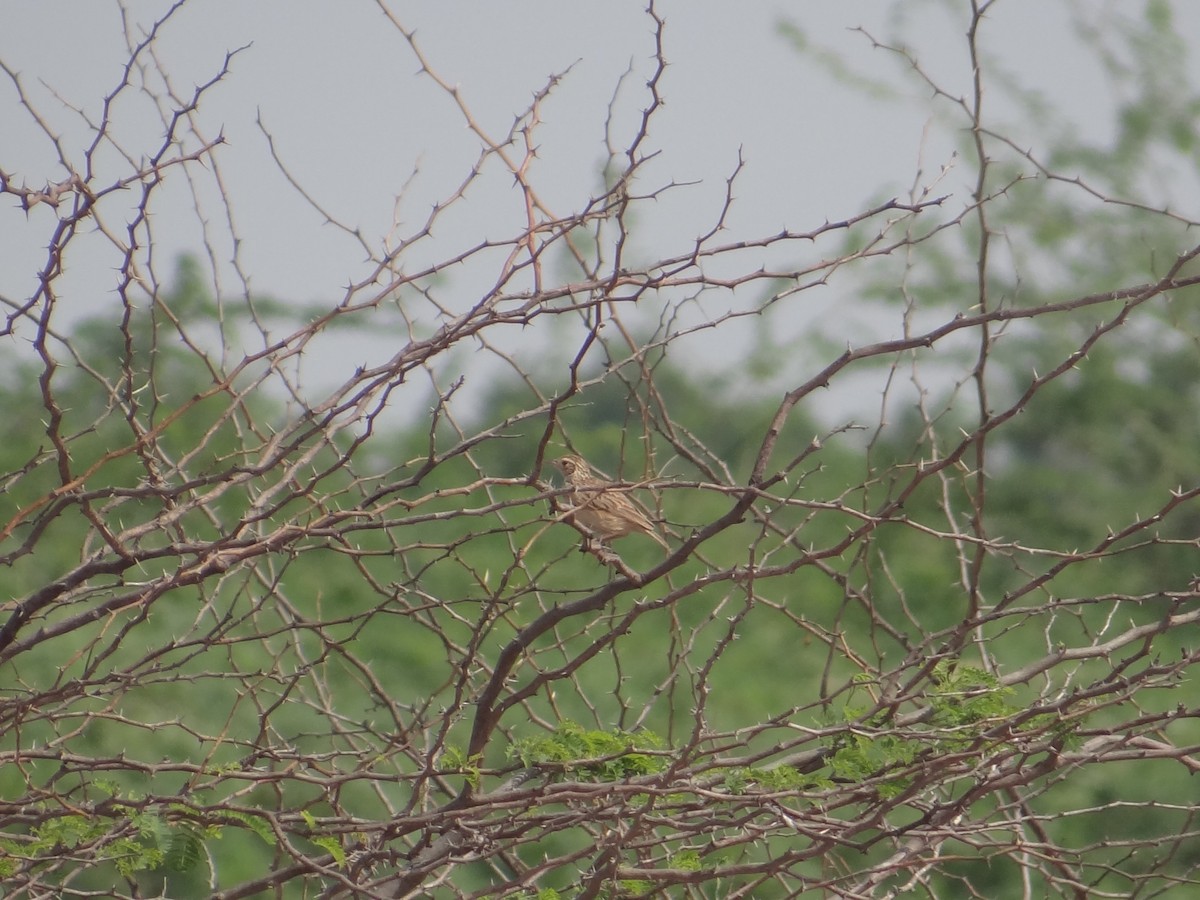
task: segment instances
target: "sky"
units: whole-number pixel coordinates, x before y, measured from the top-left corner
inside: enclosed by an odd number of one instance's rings
[[[647,99],[644,82],[652,71],[653,33],[643,0],[401,3],[360,0],[186,0],[159,28],[132,81],[151,90],[118,92],[130,49],[172,5],[165,2],[43,0],[6,5],[0,48],[0,172],[33,187],[65,177],[51,133],[77,169],[102,117],[112,124],[95,157],[97,183],[115,179],[162,147],[164,90],[186,97],[217,74],[234,50],[221,83],[205,92],[194,118],[197,134],[225,140],[203,172],[168,178],[150,224],[154,272],[166,280],[179,253],[197,253],[212,265],[220,292],[267,294],[294,302],[328,304],[369,271],[364,256],[421,227],[433,205],[451,196],[478,155],[479,144],[450,97],[424,74],[396,22],[412,32],[436,75],[455,86],[479,127],[498,138],[552,76],[563,76],[543,106],[533,176],[550,208],[565,214],[578,208],[600,185],[605,123],[611,109],[616,142],[628,141]],[[953,212],[968,202],[973,172],[955,162],[953,132],[940,126],[928,90],[906,74],[902,58],[874,47],[872,39],[901,39],[912,47],[924,70],[954,95],[969,93],[965,0],[844,0],[838,3],[692,0],[660,0],[655,8],[666,21],[662,112],[654,120],[649,145],[661,155],[644,172],[648,184],[683,183],[642,213],[647,256],[677,252],[714,221],[739,158],[744,161],[727,230],[729,240],[816,227],[937,178]],[[1143,4],[998,0],[989,14],[983,45],[997,66],[1076,118],[1072,126],[1102,142],[1111,131],[1115,96],[1094,61],[1080,51],[1070,12],[1100,25]],[[511,236],[520,197],[500,171],[487,173],[411,258],[410,266],[451,255],[482,240]],[[46,205],[25,214],[11,196],[0,198],[0,295],[20,303],[34,291],[57,215]],[[111,302],[121,258],[111,238],[99,234],[75,248],[61,286],[64,319],[87,315]],[[340,367],[369,362],[370,348],[332,346],[315,355],[315,364],[335,381]],[[801,329],[846,302],[835,286],[796,310],[790,328]],[[998,94],[986,107],[1019,138],[1022,126],[1014,108]],[[1200,35],[1200,10],[1177,2],[1180,25]],[[129,210],[104,222],[119,239],[138,196],[130,190]],[[305,199],[281,172],[273,153],[310,198]],[[17,77],[36,116],[23,106],[12,75]],[[847,341],[860,326],[847,315]]]

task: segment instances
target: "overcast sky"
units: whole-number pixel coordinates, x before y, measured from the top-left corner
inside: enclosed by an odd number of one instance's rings
[[[227,208],[218,200],[212,180],[172,178],[154,210],[155,271],[167,276],[173,256],[213,249],[225,288],[237,294],[228,216],[240,240],[237,252],[252,291],[298,301],[325,302],[365,275],[364,250],[350,235],[328,225],[283,177],[271,156],[266,131],[285,166],[317,203],[376,249],[421,225],[432,205],[451,196],[480,149],[450,98],[419,72],[415,54],[376,3],[365,0],[188,0],[155,36],[152,59],[181,97],[215,77],[227,53],[241,47],[222,83],[204,95],[197,116],[200,134],[227,139],[216,155]],[[662,155],[645,173],[647,183],[696,182],[646,211],[646,233],[661,243],[646,255],[676,252],[713,222],[740,151],[744,162],[728,239],[758,237],[786,228],[802,231],[858,212],[869,200],[904,194],[920,170],[927,179],[951,162],[952,136],[931,126],[931,104],[893,55],[877,50],[857,27],[881,39],[899,36],[911,44],[923,67],[952,93],[968,93],[964,2],[661,0],[655,7],[666,18],[664,108],[653,124],[650,146]],[[647,99],[643,82],[652,70],[653,34],[642,0],[388,3],[440,77],[456,85],[482,128],[500,137],[552,74],[567,73],[544,106],[534,178],[551,210],[572,213],[599,187],[605,117],[623,73],[632,71],[616,98],[617,141],[627,140]],[[127,36],[141,37],[170,3],[43,0],[4,4],[0,59],[19,78],[40,123],[21,105],[12,79],[0,76],[0,170],[33,187],[65,177],[43,126],[58,136],[72,166],[78,167],[129,56]],[[1000,0],[992,9],[983,43],[1001,67],[1071,115],[1079,132],[1102,140],[1111,130],[1115,97],[1095,63],[1082,53],[1068,12],[1082,11],[1096,23],[1143,8],[1141,3]],[[55,212],[43,205],[26,216],[12,197],[0,200],[0,294],[18,301],[32,294]],[[451,254],[486,238],[511,238],[519,199],[509,178],[493,177],[472,191],[423,255]],[[108,111],[112,144],[101,149],[98,183],[128,173],[129,164],[158,150],[163,120],[149,94],[124,91]],[[107,301],[120,263],[111,246],[96,240],[73,255],[63,300],[81,314]],[[959,210],[967,200],[974,172],[951,169],[942,186]],[[821,56],[839,59],[850,75],[893,87],[874,95],[832,75]],[[1021,124],[997,94],[987,108],[1020,139]],[[1182,25],[1200,35],[1198,5],[1177,2]],[[803,32],[810,52],[801,54],[783,24]],[[209,223],[206,231],[193,211],[197,201]],[[838,302],[834,289],[821,302]]]

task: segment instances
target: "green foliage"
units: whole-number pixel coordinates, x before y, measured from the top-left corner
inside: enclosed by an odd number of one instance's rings
[[[427,639],[435,630],[454,646],[485,632],[478,653],[487,660],[543,608],[540,596],[513,571],[509,534],[528,536],[544,526],[541,509],[516,506],[504,512],[504,529],[479,528],[479,519],[430,522],[423,536],[426,546],[396,559],[376,534],[362,534],[359,546],[382,554],[353,564],[328,553],[301,554],[283,568],[279,581],[310,628],[279,653],[299,667],[333,643],[348,642],[409,700],[435,695],[444,686],[444,644]],[[1064,491],[1057,498],[1047,493],[1078,448],[1089,447],[1120,475],[1078,507],[1102,506],[1117,520],[1138,510],[1127,486],[1142,482],[1138,459],[1153,459],[1156,483],[1186,476],[1187,453],[1170,435],[1190,433],[1196,419],[1171,415],[1196,370],[1183,353],[1154,355],[1137,379],[1122,375],[1121,360],[1099,351],[1080,367],[1077,380],[1057,386],[996,437],[1003,456],[989,485],[990,509],[999,523],[1005,515],[1027,535],[1033,521],[1049,546],[1077,523],[1081,539],[1095,533],[1096,511],[1080,515]],[[762,586],[756,601],[732,627],[701,595],[646,623],[623,647],[621,682],[636,687],[659,683],[670,643],[687,628],[696,659],[704,659],[730,633],[737,635],[708,674],[712,720],[722,727],[755,721],[814,699],[823,661],[820,644],[807,644],[779,623],[803,619],[858,640],[863,623],[839,579],[856,561],[832,559],[827,573],[802,566],[775,598]],[[822,726],[839,730],[823,770],[806,774],[786,765],[721,769],[724,790],[733,797],[757,792],[806,794],[869,781],[882,802],[904,794],[913,764],[969,746],[997,721],[1020,714],[1011,691],[980,666],[936,666],[921,698],[931,711],[920,727],[893,732],[890,721],[857,695]],[[119,873],[194,872],[205,857],[207,839],[249,829],[269,848],[277,839],[264,817],[236,811],[213,813],[227,824],[201,827],[185,807],[137,806],[127,784],[91,782],[121,801],[107,820],[57,815],[29,835],[33,843],[5,842],[6,854],[51,856],[56,848],[103,841],[103,856]],[[561,779],[612,782],[663,772],[670,755],[657,733],[578,725],[582,715],[617,721],[622,698],[597,687],[617,678],[611,660],[600,656],[580,676],[587,704],[565,691],[553,701],[564,722],[550,735],[516,739],[507,749],[508,759],[558,772]],[[954,547],[913,530],[884,523],[864,557],[874,603],[891,603],[887,585],[897,585],[926,629],[953,626],[961,617],[961,586],[953,582]],[[189,682],[145,684],[123,698],[125,715],[143,721],[186,706],[191,728],[253,735],[257,717],[226,719],[233,700],[229,685],[206,684],[199,703]],[[770,404],[737,406],[690,389],[687,379],[663,365],[657,374],[679,420],[695,419],[698,434],[744,471],[750,447],[723,423],[743,416],[751,432],[760,427]],[[611,469],[624,458],[628,477],[641,472],[641,458],[623,443],[629,413],[610,380],[582,394],[569,422],[572,446]],[[913,431],[875,445],[870,465],[850,443],[827,442],[812,470],[795,474],[786,488],[791,499],[840,497],[868,471],[910,454]],[[432,597],[451,598],[429,609],[430,627],[392,616],[383,628],[318,623],[364,610],[358,564],[386,583],[403,566]],[[531,460],[536,428],[522,426],[439,469],[404,496],[429,496],[489,473],[517,475]],[[547,530],[534,551],[555,564],[537,588],[546,596],[588,590],[606,577],[591,560],[569,552],[576,538],[564,525]],[[784,530],[802,527],[805,544],[828,544],[844,533],[849,516],[780,505],[770,521]],[[356,699],[355,673],[334,658],[315,663],[338,698],[344,721],[368,723],[377,710]],[[345,866],[344,842],[320,831],[303,790],[289,785],[277,799],[264,790],[254,801],[301,809],[307,840]],[[661,492],[670,522],[703,522],[727,508],[726,496],[667,489]],[[167,647],[196,615],[183,602],[158,608],[138,633],[147,644]],[[487,791],[487,761],[449,740],[438,758],[438,773],[462,775],[473,789]],[[302,735],[325,724],[302,704],[281,703],[272,723],[281,731]],[[448,491],[424,507],[433,512],[523,495],[508,486],[464,498]],[[942,496],[924,490],[909,497],[904,512],[915,521],[937,524]],[[711,559],[745,559],[749,527],[731,532],[706,550]],[[254,671],[261,647],[234,643],[227,651],[232,671]],[[1099,392],[1127,414],[1129,426],[1119,436],[1107,435]],[[1047,495],[1034,516],[1020,507],[1039,467],[1045,467]],[[100,719],[85,740],[116,754],[121,732]],[[815,428],[801,419],[780,438],[793,455],[801,453]],[[237,756],[216,754],[204,769],[216,781],[241,771]],[[834,660],[831,675],[868,689],[873,678]],[[583,629],[560,638],[566,659],[595,638]],[[1118,584],[1134,584],[1160,572],[1142,563],[1122,572]],[[520,386],[500,385],[496,402],[517,409],[523,400]],[[678,850],[668,864],[681,869],[700,864],[697,851]],[[269,605],[259,612],[259,628],[286,627]],[[478,611],[503,603],[504,615],[482,629]],[[246,844],[228,841],[210,853],[247,857]],[[1042,716],[1025,719],[1025,730],[1039,734],[1055,724]],[[177,667],[180,675],[212,669],[211,657]],[[164,747],[171,758],[188,759],[192,749],[186,741]],[[418,459],[425,434],[410,435],[405,458]],[[1003,585],[1007,574],[988,563],[984,584]],[[652,889],[650,884],[627,882],[618,888],[630,897]],[[684,480],[698,475],[676,459],[669,474]],[[1014,666],[1031,648],[1015,645],[1002,662]],[[1069,747],[1077,726],[1063,722],[1059,733]],[[1163,552],[1185,571],[1184,549]],[[1070,572],[1061,579],[1083,590],[1089,583]],[[671,717],[651,715],[647,719],[666,732]],[[682,568],[686,578],[705,573],[707,564]],[[247,597],[229,592],[228,609],[235,610]],[[869,510],[879,497],[863,492],[862,506]],[[14,868],[14,859],[0,856],[0,870]],[[445,551],[457,541],[465,550],[457,555]],[[668,449],[654,449],[658,462],[669,457]],[[551,716],[537,696],[529,704]],[[686,704],[674,713],[690,723]],[[891,581],[880,577],[886,560]]]
[[[184,824],[178,827],[171,833],[167,842],[163,863],[164,867],[175,872],[184,873],[193,869],[205,858],[204,847],[204,839],[209,835],[205,832]]]
[[[830,719],[822,723],[825,727],[847,726],[836,740],[827,764],[834,778],[854,783],[883,777],[874,787],[883,799],[899,796],[912,782],[907,769],[920,760],[970,748],[982,739],[986,730],[1017,715],[1021,710],[1010,702],[1016,691],[1005,686],[992,674],[978,667],[943,661],[936,664],[930,679],[930,689],[925,695],[930,715],[922,717],[923,725],[895,729],[889,717],[882,713],[866,716],[867,708],[855,705],[851,694],[840,719]],[[985,740],[980,746],[991,746],[994,742]],[[858,683],[869,684],[865,676]]]
[[[98,859],[110,861],[121,875],[129,877],[138,873],[161,869],[182,873],[192,870],[204,859],[204,839],[219,835],[219,831],[203,829],[185,821],[165,819],[153,808],[140,809],[114,803],[108,815],[61,815],[46,819],[32,830],[28,842],[4,841],[2,847],[4,853],[30,858],[54,858],[65,850],[73,851],[86,845],[91,845]],[[0,868],[12,871],[14,860],[10,857],[0,860]]]
[[[13,873],[17,864],[17,857],[52,860],[65,851],[77,851],[87,846],[99,861],[110,862],[120,876],[131,877],[146,873],[193,873],[206,859],[206,841],[224,838],[226,830],[222,825],[199,823],[194,810],[177,803],[148,803],[139,795],[123,793],[114,782],[98,778],[94,785],[109,794],[112,799],[97,806],[94,813],[55,814],[52,807],[44,805],[43,811],[50,814],[30,830],[27,840],[0,839],[0,873]],[[267,844],[274,844],[274,837],[264,819],[234,810],[223,809],[218,812],[220,818],[247,827]],[[329,839],[317,838],[313,842],[323,847]],[[336,858],[342,851],[329,848]]]
[[[620,881],[617,890],[613,892],[607,892],[605,896],[615,898],[637,898],[647,896],[654,888],[653,882],[635,879],[625,879]]]
[[[934,689],[928,696],[932,710],[932,724],[941,727],[959,729],[969,726],[994,724],[1017,713],[1020,709],[1008,701],[1016,692],[1011,688],[1003,686],[995,675],[979,668],[942,661],[937,664],[932,679]],[[967,739],[974,738],[967,728]]]
[[[456,774],[465,776],[467,783],[473,788],[477,788],[481,785],[482,775],[481,771],[482,761],[479,757],[468,757],[464,750],[457,745],[451,744],[444,749],[439,759],[439,767],[442,772],[448,774]]]
[[[573,722],[562,722],[549,736],[524,738],[514,742],[507,751],[510,758],[519,759],[524,766],[539,765],[552,766],[568,779],[588,781],[616,781],[662,771],[668,762],[665,754],[652,754],[638,751],[660,751],[665,747],[661,738],[650,732],[629,733],[621,731],[588,730]]]
[[[736,795],[746,794],[752,786],[769,793],[782,792],[799,792],[824,789],[831,786],[832,782],[826,773],[802,773],[790,765],[778,765],[767,768],[741,767],[728,769],[724,774],[723,783],[724,790],[728,793]]]
[[[314,836],[310,838],[313,843],[332,855],[335,863],[340,868],[345,868],[346,864],[346,855],[341,842],[338,838],[331,836]]]
[[[276,837],[269,824],[264,817],[243,812],[239,810],[227,809],[221,809],[220,816],[224,819],[246,826],[268,846],[274,846],[276,842]]]
[[[869,779],[894,768],[906,766],[913,762],[921,746],[920,742],[896,737],[885,733],[873,736],[857,733],[851,733],[841,741],[841,745],[829,759],[829,767],[834,778],[856,783]],[[912,779],[907,776],[893,776],[882,778],[874,787],[882,799],[898,796],[910,785]]]
[[[700,854],[694,850],[684,850],[671,855],[668,861],[669,867],[689,871],[697,871],[701,869],[702,865]]]

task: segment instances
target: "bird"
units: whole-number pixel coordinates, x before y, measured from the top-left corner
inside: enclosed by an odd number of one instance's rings
[[[647,534],[669,552],[671,548],[647,516],[635,506],[625,491],[596,476],[586,461],[575,455],[566,455],[550,463],[564,475],[566,481],[572,488],[570,517],[603,544],[613,539],[637,532]]]

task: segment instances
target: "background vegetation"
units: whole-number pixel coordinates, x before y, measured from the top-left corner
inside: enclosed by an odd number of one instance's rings
[[[1194,201],[1161,196],[1158,174],[1196,167],[1198,107],[1167,3],[1151,3],[1121,30],[1085,34],[1123,93],[1112,146],[1087,146],[1030,92],[1007,91],[1038,140],[1011,140],[985,105],[1003,88],[985,53],[989,4],[946,4],[964,32],[975,92],[961,100],[926,73],[917,55],[878,37],[970,168],[971,196],[946,195],[939,174],[918,173],[908,196],[876,199],[844,222],[813,216],[752,242],[722,240],[735,195],[690,245],[659,251],[639,229],[639,211],[672,191],[671,180],[646,176],[671,30],[647,11],[657,64],[637,127],[609,148],[606,183],[566,212],[548,207],[526,171],[552,81],[498,143],[480,133],[481,156],[466,185],[498,171],[518,188],[528,214],[505,237],[419,263],[439,215],[369,261],[361,281],[323,307],[220,291],[212,247],[160,276],[149,226],[162,185],[219,174],[215,141],[188,124],[200,97],[162,96],[166,137],[158,152],[129,153],[119,176],[89,174],[108,120],[85,148],[58,148],[64,180],[35,190],[4,173],[5,219],[47,235],[36,288],[4,303],[0,654],[0,869],[7,896],[713,897],[1192,896],[1200,863],[1193,774],[1200,765],[1197,716],[1200,372]],[[546,462],[570,449],[634,488],[663,522],[674,551],[629,536],[612,566],[582,552]],[[319,388],[304,377],[303,355],[325,338],[349,348],[382,332],[395,336],[390,357]],[[78,243],[99,239],[118,260],[116,284],[97,288],[86,316],[71,315],[60,282]],[[828,286],[840,291],[827,316],[864,315],[863,341],[838,347],[820,320],[786,340],[799,307]],[[489,274],[466,294],[455,265]],[[130,51],[138,65],[158,65],[151,40]]]

